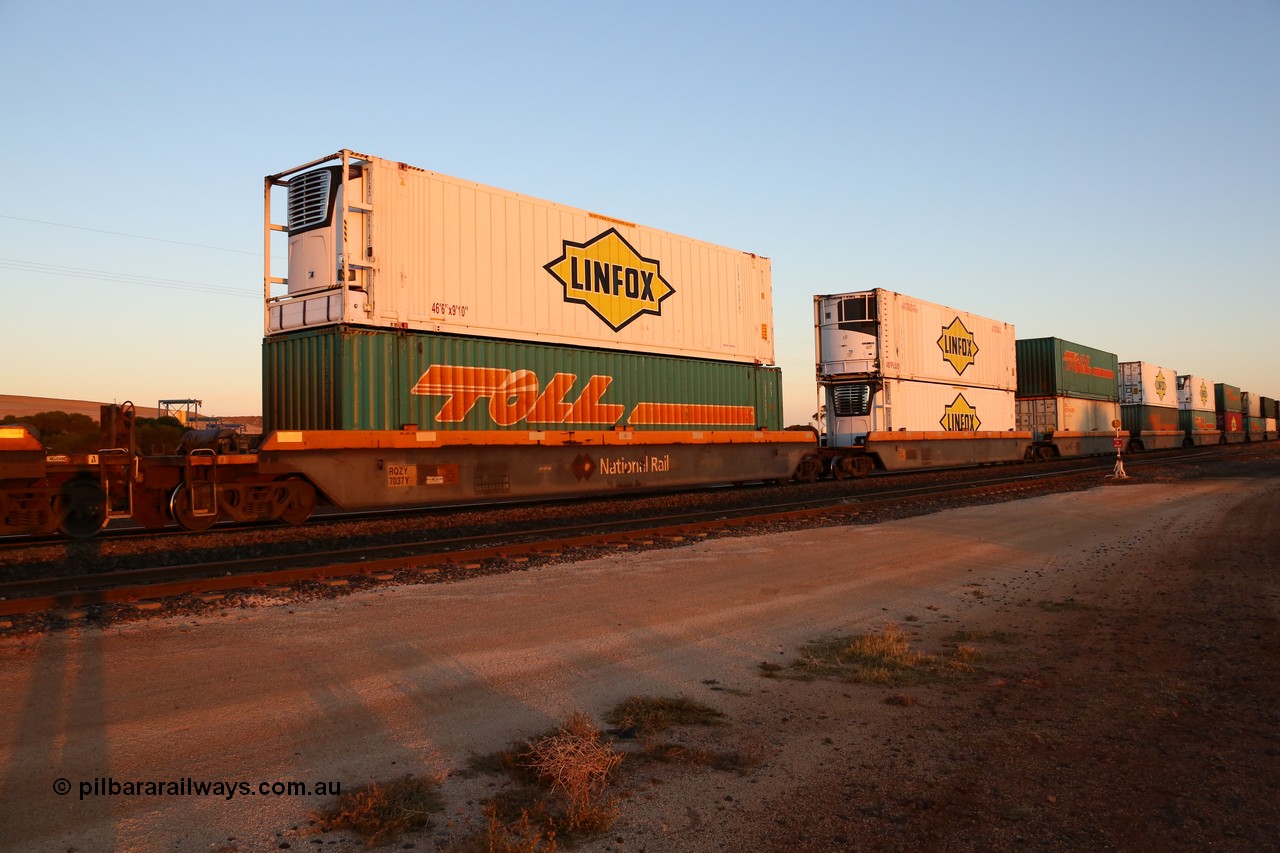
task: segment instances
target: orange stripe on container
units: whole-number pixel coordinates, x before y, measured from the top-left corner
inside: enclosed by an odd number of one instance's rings
[[[637,425],[693,425],[697,424],[747,426],[755,424],[755,408],[750,406],[729,406],[701,404],[647,403],[638,403],[632,413],[630,423]]]

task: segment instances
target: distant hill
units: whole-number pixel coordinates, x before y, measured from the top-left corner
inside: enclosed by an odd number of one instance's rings
[[[11,415],[19,418],[47,411],[62,411],[73,414],[83,414],[97,420],[103,403],[99,401],[88,401],[0,394],[0,420]],[[230,424],[243,424],[249,433],[262,432],[262,417],[258,415],[244,416],[220,417],[221,421]],[[153,418],[159,416],[159,410],[155,407],[135,405],[137,416]],[[211,417],[203,412],[201,417]]]

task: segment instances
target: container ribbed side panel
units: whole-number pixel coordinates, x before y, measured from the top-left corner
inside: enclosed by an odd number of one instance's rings
[[[1111,401],[1119,400],[1117,380],[1118,359],[1115,354],[1056,338],[1039,338],[1016,340],[1017,397],[1066,397]]]
[[[639,430],[723,430],[782,429],[780,370],[756,365],[439,334],[344,327],[327,327],[268,338],[264,343],[264,417],[267,429],[398,429],[411,424],[425,430],[601,430],[626,425]]]

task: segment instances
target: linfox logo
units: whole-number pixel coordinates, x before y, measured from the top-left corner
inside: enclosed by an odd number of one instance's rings
[[[412,395],[445,397],[444,403],[434,417],[438,423],[459,423],[472,413],[481,399],[488,399],[487,414],[490,421],[501,426],[513,426],[519,423],[612,425],[622,423],[632,426],[662,426],[753,427],[757,420],[754,406],[652,402],[637,402],[628,410],[628,404],[606,400],[614,376],[593,374],[570,403],[578,377],[574,374],[557,373],[544,385],[533,371],[432,364],[411,388]]]
[[[975,408],[964,398],[963,394],[958,394],[954,401],[945,408],[940,423],[944,431],[953,432],[975,432],[980,429],[981,423]]]
[[[614,227],[583,243],[563,241],[563,255],[543,267],[564,287],[565,301],[585,305],[615,331],[619,331],[643,314],[661,315],[661,303],[676,291],[662,276],[659,261],[642,257]]]
[[[1159,400],[1163,401],[1168,388],[1167,380],[1164,378],[1162,370],[1158,370],[1157,374],[1155,378],[1154,386]]]
[[[1206,383],[1203,380],[1200,387],[1199,396],[1202,406],[1206,407],[1209,399],[1209,394]]]
[[[943,359],[949,362],[958,375],[962,375],[967,368],[972,365],[979,350],[977,346],[972,333],[968,330],[957,316],[948,326],[942,328],[942,333],[937,343],[942,353]]]

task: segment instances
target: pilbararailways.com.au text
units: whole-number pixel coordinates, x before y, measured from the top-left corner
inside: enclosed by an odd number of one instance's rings
[[[297,781],[254,782],[231,780],[196,780],[189,777],[173,780],[118,780],[112,777],[98,777],[91,780],[83,780],[78,783],[79,798],[124,796],[131,797],[220,797],[229,801],[237,797],[262,796],[288,797],[309,796],[336,796],[342,793],[341,781],[320,781],[312,783]],[[54,781],[54,791],[60,795],[69,794],[73,786],[67,778],[60,778]]]

